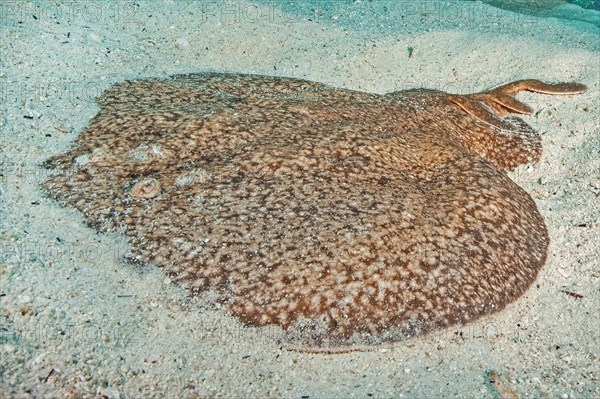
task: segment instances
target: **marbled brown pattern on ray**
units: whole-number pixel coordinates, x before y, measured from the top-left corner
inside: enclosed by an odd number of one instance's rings
[[[502,171],[540,159],[541,136],[519,118],[505,115],[532,111],[513,97],[520,89],[562,95],[585,91],[585,85],[519,81],[476,95],[452,95],[436,91],[415,90],[378,95],[345,90],[302,80],[248,75],[208,73],[124,82],[113,86],[98,99],[101,110],[69,151],[46,162],[57,173],[43,185],[51,196],[82,211],[89,224],[102,231],[117,231],[128,235],[138,261],[159,266],[194,292],[215,291],[223,304],[246,324],[257,326],[273,324],[285,328],[288,342],[310,350],[336,350],[397,340],[497,312],[528,289],[545,261],[549,235],[533,200]]]

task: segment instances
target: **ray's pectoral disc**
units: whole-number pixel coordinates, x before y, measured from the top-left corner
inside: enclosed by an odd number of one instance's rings
[[[48,194],[81,210],[89,224],[103,231],[117,231],[129,236],[137,260],[159,266],[194,292],[214,291],[221,302],[247,326],[277,325],[285,331],[285,340],[301,349],[332,351],[396,341],[495,312],[519,297],[535,279],[546,258],[548,234],[533,199],[503,173],[521,164],[540,160],[541,136],[519,118],[505,115],[532,111],[513,97],[520,89],[552,94],[575,94],[586,90],[583,85],[518,81],[475,95],[458,96],[430,90],[415,90],[378,95],[339,89],[304,80],[250,75],[206,73],[113,84],[98,100],[101,110],[67,152],[46,162],[56,173],[43,185]]]

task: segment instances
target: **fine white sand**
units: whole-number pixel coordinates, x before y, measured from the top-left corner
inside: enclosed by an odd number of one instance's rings
[[[154,398],[250,397],[323,398],[380,397],[429,398],[600,398],[600,333],[599,252],[600,222],[599,33],[597,25],[559,19],[529,17],[474,2],[394,2],[390,1],[280,2],[282,9],[266,1],[239,1],[34,2],[10,1],[0,3],[0,160],[2,168],[0,192],[0,398]],[[209,70],[301,77],[343,87],[381,93],[415,87],[435,88],[460,93],[478,91],[512,80],[532,78],[548,81],[579,81],[590,87],[584,96],[564,97],[524,94],[519,97],[538,111],[526,121],[543,133],[544,154],[539,165],[520,168],[510,175],[535,198],[552,236],[547,263],[529,292],[502,312],[476,323],[371,351],[331,355],[296,353],[278,345],[276,329],[245,329],[235,319],[209,303],[190,298],[155,267],[130,265],[122,259],[129,249],[123,237],[100,234],[84,225],[82,216],[72,208],[62,208],[41,194],[39,184],[49,173],[38,165],[49,156],[63,152],[98,110],[93,99],[113,83],[127,79]]]

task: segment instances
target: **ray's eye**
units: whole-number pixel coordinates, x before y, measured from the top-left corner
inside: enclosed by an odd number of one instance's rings
[[[137,200],[145,200],[155,198],[161,194],[161,186],[158,180],[151,178],[145,178],[134,185],[131,189],[130,194],[132,199]]]

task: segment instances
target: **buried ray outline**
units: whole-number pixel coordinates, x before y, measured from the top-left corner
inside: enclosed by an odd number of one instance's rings
[[[304,350],[333,352],[397,341],[495,313],[522,295],[535,279],[545,261],[549,238],[544,222],[530,196],[503,172],[540,159],[541,135],[512,113],[529,114],[533,110],[513,97],[521,90],[550,94],[580,94],[587,89],[578,83],[547,84],[534,80],[517,81],[478,94],[456,95],[421,89],[378,95],[331,87],[324,84],[289,78],[220,73],[197,73],[166,78],[127,81],[113,85],[97,99],[101,109],[66,153],[52,157],[44,164],[55,172],[42,186],[47,194],[82,211],[88,224],[101,231],[113,231],[128,235],[136,261],[155,264],[194,293],[215,292],[216,300],[248,326],[282,326],[285,344]]]

